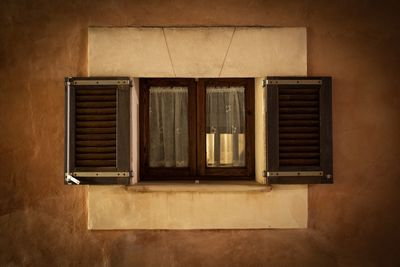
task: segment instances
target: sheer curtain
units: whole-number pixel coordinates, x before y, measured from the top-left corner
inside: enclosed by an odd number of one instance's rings
[[[188,167],[188,87],[150,87],[149,112],[150,144],[149,167]]]
[[[206,92],[207,118],[206,125],[207,167],[222,167],[245,166],[245,104],[244,87],[206,87]]]

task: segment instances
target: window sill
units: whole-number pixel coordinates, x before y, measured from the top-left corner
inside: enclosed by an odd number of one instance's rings
[[[267,192],[271,191],[271,187],[267,185],[259,183],[255,181],[201,181],[200,183],[188,182],[140,182],[136,184],[132,185],[126,187],[128,191],[141,192]]]

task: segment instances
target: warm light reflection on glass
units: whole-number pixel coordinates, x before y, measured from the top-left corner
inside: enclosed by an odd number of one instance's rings
[[[220,165],[223,165],[221,166],[227,165],[232,166],[233,164],[233,149],[232,134],[220,134]]]
[[[238,135],[238,141],[239,159],[238,166],[245,166],[245,134],[241,134],[243,133],[239,134]]]
[[[209,166],[214,166],[215,164],[215,152],[214,148],[215,146],[214,142],[215,134],[213,133],[207,133],[206,136],[206,146],[207,164]]]
[[[207,167],[236,167],[245,166],[245,134],[219,134],[219,140],[216,140],[216,133],[206,133],[206,145]],[[216,145],[216,141],[219,141],[219,150],[217,143]],[[238,150],[235,154],[235,147]],[[238,154],[237,158],[233,157]]]

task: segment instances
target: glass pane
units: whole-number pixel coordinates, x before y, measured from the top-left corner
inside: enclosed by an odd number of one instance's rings
[[[149,163],[150,167],[188,167],[188,87],[150,87],[149,102],[149,122],[150,140]]]
[[[238,167],[245,166],[245,106],[244,87],[206,87],[206,151],[207,167]]]

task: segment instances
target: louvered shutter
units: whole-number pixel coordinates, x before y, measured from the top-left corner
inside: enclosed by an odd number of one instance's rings
[[[332,152],[332,128],[331,77],[267,77],[265,84],[267,91],[266,117],[267,121],[267,169],[266,174],[269,184],[292,184],[333,183]]]
[[[65,140],[65,184],[129,184],[131,175],[130,168],[130,92],[131,82],[129,78],[125,77],[70,77],[65,80],[66,95],[65,112],[66,131]]]

